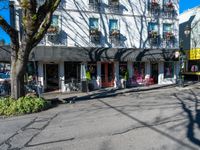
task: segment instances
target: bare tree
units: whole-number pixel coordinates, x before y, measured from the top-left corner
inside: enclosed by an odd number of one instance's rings
[[[26,70],[26,66],[28,61],[29,55],[32,50],[41,40],[44,36],[51,23],[51,21],[53,13],[57,8],[61,0],[46,0],[42,5],[38,7],[37,0],[18,0],[20,6],[22,10],[22,22],[23,34],[21,40],[21,42],[19,42],[19,35],[17,30],[9,25],[4,18],[0,16],[0,27],[10,36],[11,40],[11,96],[16,99],[22,96],[24,96],[24,75]]]

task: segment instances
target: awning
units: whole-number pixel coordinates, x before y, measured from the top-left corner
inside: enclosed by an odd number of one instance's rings
[[[145,49],[123,48],[94,48],[86,47],[88,48],[81,47],[77,47],[55,46],[37,46],[30,55],[29,59],[33,61],[46,61],[50,62],[57,61],[70,61],[79,62],[100,61],[126,61],[124,62],[131,61],[167,61],[174,60],[174,54],[177,49],[169,49],[171,50],[163,49]],[[10,52],[9,47],[5,47],[6,50],[4,50],[0,49],[0,61],[10,61]]]
[[[176,50],[156,49],[147,49],[141,50],[143,49],[122,48],[90,48],[70,47],[39,47],[38,45],[38,47],[34,49],[35,56],[35,60],[38,61],[59,61],[57,60],[64,61],[80,61],[84,62],[91,61],[166,61],[173,60],[174,58],[174,54]]]

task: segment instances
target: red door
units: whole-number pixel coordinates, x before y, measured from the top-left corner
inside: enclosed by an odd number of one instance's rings
[[[102,83],[102,87],[113,87],[114,85],[114,63],[102,63],[101,66],[101,75]]]

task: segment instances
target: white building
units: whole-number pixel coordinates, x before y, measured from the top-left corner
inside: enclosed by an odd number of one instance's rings
[[[173,61],[174,55],[174,51],[178,50],[179,44],[179,31],[178,14],[179,4],[178,0],[126,0],[63,0],[54,15],[52,21],[52,25],[49,29],[45,37],[35,49],[32,55],[37,64],[39,80],[45,89],[54,88],[64,91],[69,90],[70,82],[79,81],[85,77],[84,68],[87,68],[90,73],[93,84],[95,88],[106,87],[117,87],[121,86],[121,79],[126,78],[129,85],[143,84],[146,78],[151,78],[152,83],[159,84],[170,84],[176,82],[178,71],[177,69],[178,63]],[[21,19],[19,18],[16,10],[16,21]],[[40,0],[41,5],[44,3]]]
[[[185,71],[185,75],[187,79],[192,80],[200,80],[199,75],[200,77],[200,13],[199,15],[200,10],[200,6],[197,6],[182,13],[179,17],[180,23],[179,21],[180,35],[180,40],[184,41],[183,42],[183,50],[185,50],[187,57]],[[190,30],[190,31],[189,35],[185,35],[184,33],[186,28],[189,28]]]

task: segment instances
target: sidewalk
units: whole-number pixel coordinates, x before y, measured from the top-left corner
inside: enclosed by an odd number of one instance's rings
[[[110,88],[105,88],[98,90],[93,91],[85,93],[81,92],[68,93],[66,92],[60,93],[62,92],[53,92],[43,93],[42,96],[44,98],[47,100],[54,101],[59,101],[63,103],[71,102],[76,101],[89,100],[99,98],[111,97],[123,94],[125,93],[136,92],[146,91],[159,89],[163,88],[176,87],[176,89],[182,90],[183,89],[187,89],[196,86],[200,86],[200,83],[198,82],[193,82],[189,81],[191,82],[186,82],[184,83],[184,87],[180,87],[176,84],[158,85],[157,83],[156,85],[144,86],[134,87],[122,89]]]
[[[106,88],[89,92],[86,93],[80,92],[69,93],[65,92],[64,93],[58,92],[53,92],[43,93],[42,96],[43,97],[47,100],[55,101],[59,101],[65,103],[65,102],[69,102],[85,100],[95,99],[98,98],[111,97],[126,93],[135,92],[146,91],[150,90],[154,90],[162,88],[172,87],[176,86],[175,84],[165,85],[159,85],[155,84],[157,85],[144,86],[134,87],[123,89],[110,88]]]

